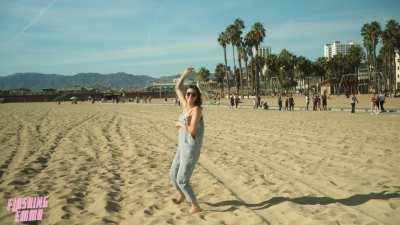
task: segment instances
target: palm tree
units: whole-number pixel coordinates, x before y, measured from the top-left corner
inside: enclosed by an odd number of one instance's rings
[[[235,25],[234,24],[227,26],[225,33],[227,34],[227,38],[229,45],[230,43],[232,47],[233,65],[234,65],[233,70],[234,71],[236,70],[235,53],[235,47],[236,41],[237,29]]]
[[[300,87],[303,91],[304,87],[305,79],[306,75],[310,75],[312,70],[312,65],[311,61],[306,58],[302,56],[300,56],[296,58],[295,65],[296,63],[295,70],[295,74],[294,74],[296,79],[299,80],[300,84]]]
[[[346,56],[348,62],[351,67],[351,70],[355,73],[357,73],[359,67],[363,58],[364,58],[364,54],[363,50],[360,46],[356,45],[355,46],[351,46],[347,55]]]
[[[313,71],[314,69],[314,74],[315,76],[319,76],[321,82],[326,79],[326,75],[328,68],[328,64],[327,66],[328,61],[327,58],[323,57],[320,57],[315,61]]]
[[[262,24],[260,22],[256,22],[252,27],[251,31],[253,34],[254,42],[256,50],[256,55],[258,56],[259,49],[260,45],[263,41],[266,34],[266,31]],[[256,67],[256,96],[259,96],[260,74],[260,64],[257,62],[260,60],[257,60]]]
[[[269,80],[271,84],[271,79],[273,75],[277,75],[279,72],[279,67],[280,67],[277,55],[273,54],[272,54],[268,56],[265,61],[266,69],[265,80],[266,84],[266,90],[268,85],[268,80]],[[272,87],[273,86],[269,85],[269,88],[272,89]],[[274,92],[277,90],[273,90]]]
[[[221,97],[224,90],[224,86],[223,81],[226,74],[226,69],[224,65],[220,63],[216,66],[215,71],[215,77],[216,81],[219,85],[221,90],[220,95]]]
[[[248,51],[247,47],[248,48],[245,41],[242,38],[241,43],[240,54],[240,58],[242,58],[244,60],[245,64],[246,77],[247,83],[247,88],[249,88],[249,80],[248,63]],[[241,85],[242,87],[243,89],[243,85]],[[243,80],[243,77],[242,78]]]
[[[243,50],[242,49],[242,39],[241,34],[242,36],[242,31],[245,27],[244,23],[240,18],[236,18],[234,22],[234,26],[236,27],[235,32],[236,30],[233,40],[235,47],[236,45],[237,50],[237,54],[239,66],[239,83],[237,86],[237,92],[239,95],[239,85],[241,89],[242,87],[243,89],[242,80],[242,68],[241,59],[242,59],[241,55]]]
[[[373,71],[375,70],[376,65],[376,47],[379,41],[379,38],[381,34],[381,28],[378,22],[374,21],[373,22],[364,24],[361,30],[361,34],[363,37],[364,45],[367,50],[368,60],[369,64]]]
[[[225,70],[225,78],[227,81],[228,93],[228,97],[230,94],[230,86],[228,73],[227,66],[227,60],[226,49],[226,45],[229,43],[228,38],[225,32],[221,32],[218,38],[218,40],[219,44],[223,47],[224,53],[224,57],[225,67],[224,72]]]
[[[395,49],[399,49],[400,47],[400,26],[398,22],[394,20],[389,20],[386,25],[381,37],[382,37],[383,46],[381,49],[383,52],[383,57],[381,54],[381,58],[383,58],[384,65],[383,66],[385,73],[388,77],[390,82],[390,89],[394,91],[395,85],[394,87],[395,79],[395,72],[394,57],[395,57],[394,53]]]
[[[254,68],[255,68],[252,62],[253,62],[253,49],[255,45],[254,36],[254,32],[250,31],[245,35],[244,41],[246,48],[246,52],[250,57],[251,76],[252,90],[253,92],[255,89],[255,79]],[[247,74],[248,82],[248,89],[250,89],[250,79],[249,75],[250,73]]]
[[[197,73],[197,80],[204,82],[209,80],[209,76],[210,74],[209,70],[204,67],[201,67]]]

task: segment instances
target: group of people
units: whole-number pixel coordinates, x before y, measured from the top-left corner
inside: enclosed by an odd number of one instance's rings
[[[385,112],[384,106],[385,100],[385,94],[382,93],[376,94],[371,95],[370,99],[371,105],[371,114],[377,114],[381,112]]]
[[[293,96],[294,95],[290,95],[288,98],[286,95],[285,100],[285,106],[284,110],[287,111],[294,111],[294,107],[295,103]],[[282,111],[282,106],[283,100],[281,95],[279,95],[278,98],[278,107],[279,111]]]
[[[236,95],[231,95],[230,98],[230,107],[231,109],[236,108],[238,108],[239,103],[241,103],[239,95],[235,94]]]
[[[306,111],[309,111],[310,100],[312,100],[313,111],[327,111],[327,96],[325,92],[323,95],[315,94],[314,93],[311,99],[310,98],[308,94],[305,97],[306,107]],[[322,103],[322,109],[321,106],[321,101]]]
[[[142,102],[147,103],[147,102],[151,103],[152,98],[151,96],[147,96],[141,97],[137,96],[134,98],[129,98],[128,101],[130,102],[134,102],[138,103]]]

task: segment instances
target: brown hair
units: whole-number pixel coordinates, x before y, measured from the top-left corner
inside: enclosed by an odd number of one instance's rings
[[[196,94],[196,99],[194,103],[195,106],[197,106],[201,107],[202,103],[201,93],[199,88],[195,85],[189,85],[186,91],[189,89],[193,89],[195,90],[197,95]],[[185,98],[186,100],[186,96],[185,94]]]

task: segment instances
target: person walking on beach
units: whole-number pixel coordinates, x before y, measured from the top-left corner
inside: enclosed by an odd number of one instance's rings
[[[289,98],[285,97],[285,111],[289,110],[288,109],[288,99]]]
[[[317,105],[318,111],[321,111],[321,98],[319,94],[317,96]]]
[[[230,97],[230,108],[233,109],[234,105],[234,97],[232,94]]]
[[[278,98],[278,103],[279,111],[282,111],[282,97],[280,94]]]
[[[376,99],[377,98],[376,94],[372,94],[370,98],[370,104],[371,110],[371,114],[377,114],[378,112],[378,108],[376,102],[377,104]]]
[[[234,100],[235,109],[236,108],[238,108],[238,105],[240,101],[240,99],[238,95],[235,95]]]
[[[309,111],[309,96],[307,93],[305,97],[306,107],[306,111]]]
[[[356,102],[358,105],[358,99],[357,99],[355,94],[353,94],[350,101],[351,105],[351,113],[355,113],[355,108]]]
[[[180,204],[185,200],[189,202],[191,206],[190,212],[195,213],[200,212],[201,208],[198,204],[196,197],[189,182],[196,164],[199,158],[203,140],[204,132],[204,122],[202,112],[202,104],[201,93],[198,87],[194,85],[190,85],[187,89],[184,95],[183,84],[185,79],[195,71],[192,67],[188,67],[181,75],[176,84],[175,91],[181,103],[183,111],[179,116],[179,120],[176,124],[176,126],[179,130],[179,139],[176,153],[171,166],[170,172],[170,176],[173,186],[177,189],[179,197],[173,199],[173,203]]]
[[[294,111],[294,99],[292,95],[293,94],[291,94],[288,100],[289,107],[289,111]]]
[[[313,94],[313,99],[312,97],[313,103],[313,111],[317,111],[317,99],[316,94]]]
[[[379,103],[381,111],[381,112],[385,112],[384,106],[383,106],[385,102],[385,94],[382,92],[381,92],[378,97],[379,99]]]
[[[323,111],[327,111],[327,96],[325,92],[322,96],[322,99]]]

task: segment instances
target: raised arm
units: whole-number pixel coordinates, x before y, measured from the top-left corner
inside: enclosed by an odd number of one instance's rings
[[[192,73],[194,69],[191,67],[187,67],[178,79],[176,83],[175,90],[176,94],[178,97],[182,107],[185,109],[187,107],[187,103],[185,98],[184,95],[184,89],[183,84],[184,86],[184,80]]]

